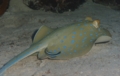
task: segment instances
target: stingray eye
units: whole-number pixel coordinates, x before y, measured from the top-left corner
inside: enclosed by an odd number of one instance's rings
[[[99,28],[100,24],[100,21],[99,20],[95,20],[93,21],[93,25],[95,28]]]

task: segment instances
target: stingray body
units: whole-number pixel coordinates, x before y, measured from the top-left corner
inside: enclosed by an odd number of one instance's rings
[[[53,29],[46,26],[41,26],[40,28],[35,35],[34,39],[33,40],[33,44],[27,49],[12,59],[7,63],[0,69],[0,76],[2,76],[5,71],[14,64],[24,58],[33,54],[38,56],[39,59],[49,58],[50,59],[69,59],[75,57],[81,56],[89,52],[92,47],[94,43],[105,42],[110,40],[111,39],[111,35],[108,30],[107,30],[103,28],[99,27],[99,20],[94,20],[94,21],[89,17],[87,17],[84,21],[73,24],[56,29]]]

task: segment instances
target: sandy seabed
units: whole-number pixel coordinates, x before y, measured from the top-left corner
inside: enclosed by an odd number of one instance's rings
[[[38,60],[35,56],[31,56],[24,59],[19,62],[10,68],[5,72],[5,76],[120,76],[120,11],[118,11],[114,10],[107,6],[103,6],[98,4],[93,3],[89,1],[80,6],[80,7],[73,12],[65,12],[61,14],[57,13],[47,12],[41,11],[43,10],[36,11],[32,10],[25,6],[22,2],[22,0],[11,0],[9,9],[6,11],[4,15],[0,17],[0,67],[2,67],[5,63],[18,54],[27,48],[32,44],[31,37],[32,33],[42,25],[46,25],[55,28],[65,26],[63,25],[74,23],[83,20],[85,17],[90,16],[94,19],[99,19],[101,22],[100,26],[108,29],[112,35],[112,39],[109,43],[103,44],[94,45],[90,52],[85,55],[81,57],[74,58],[69,60],[50,60],[46,59],[41,61],[42,60]]]

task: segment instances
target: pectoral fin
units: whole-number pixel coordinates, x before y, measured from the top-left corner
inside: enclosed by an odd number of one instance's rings
[[[100,36],[95,42],[95,44],[99,43],[103,43],[108,42],[112,39],[112,36],[108,30],[104,29],[102,31],[103,35]]]
[[[44,49],[40,50],[42,51],[37,52],[37,55],[38,59],[42,60],[43,59],[47,58],[47,56],[44,51],[46,50],[46,48]]]
[[[45,53],[48,57],[49,58],[54,58],[60,54],[62,52],[58,51],[60,52],[51,52],[46,49],[45,52]]]
[[[95,42],[95,44],[104,43],[109,42],[111,39],[111,37],[107,36],[102,36],[98,38]]]
[[[53,29],[49,27],[43,25],[43,26],[40,27],[38,31],[37,29],[33,35],[33,44],[44,38],[44,37],[56,29]]]

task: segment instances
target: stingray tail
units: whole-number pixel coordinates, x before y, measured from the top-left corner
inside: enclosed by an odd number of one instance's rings
[[[5,73],[3,66],[1,69],[0,67],[0,76],[4,76],[4,72]]]
[[[33,45],[29,48],[24,51],[9,61],[4,65],[2,66],[4,67],[0,68],[0,76],[4,76],[4,72],[10,67],[16,63],[24,58],[25,58],[32,54],[41,50],[42,49],[46,48],[46,46],[42,44],[37,44]]]
[[[4,76],[4,73],[1,69],[0,72],[0,76]]]

